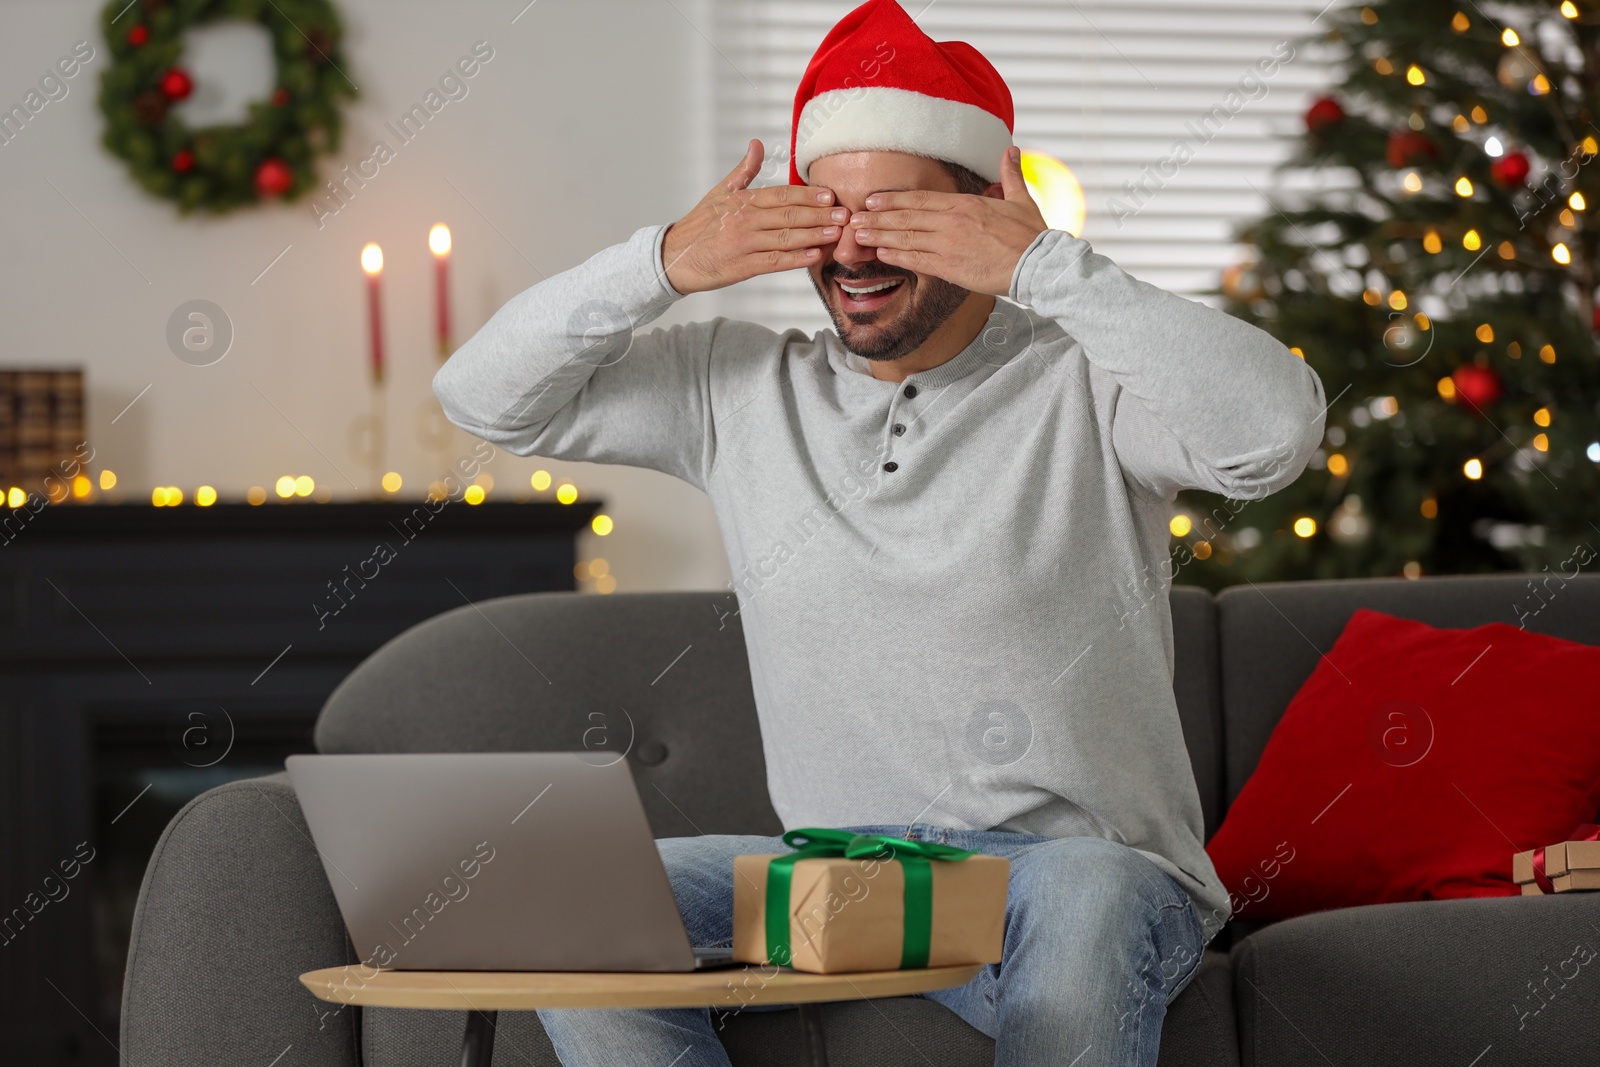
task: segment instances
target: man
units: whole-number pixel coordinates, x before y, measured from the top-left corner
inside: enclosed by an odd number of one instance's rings
[[[645,466],[677,475],[711,495],[733,571],[774,805],[786,828],[832,826],[944,842],[1011,860],[1003,961],[963,987],[929,995],[995,1039],[998,1064],[1154,1064],[1166,1004],[1194,975],[1205,943],[1229,917],[1228,897],[1202,847],[1202,815],[1171,688],[1172,640],[1166,594],[1171,501],[1186,486],[1252,499],[1291,482],[1323,435],[1319,379],[1278,341],[1230,316],[1135,280],[1075,236],[1048,228],[1021,180],[1009,90],[990,64],[968,44],[930,41],[893,0],[870,0],[825,38],[796,94],[789,186],[749,189],[763,158],[759,141],[718,187],[671,227],[654,226],[513,298],[438,372],[433,386],[452,422],[517,454]],[[542,1012],[564,1064],[727,1064],[706,1010]],[[719,318],[630,337],[680,296],[799,266],[807,270],[836,326],[812,337]],[[733,855],[787,850],[776,838],[709,836],[659,843],[693,942],[730,944]]]

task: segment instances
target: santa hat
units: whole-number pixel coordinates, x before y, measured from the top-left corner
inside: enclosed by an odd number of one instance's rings
[[[1002,152],[1012,144],[1014,116],[1011,94],[998,72],[975,48],[961,41],[935,42],[922,31],[896,0],[869,0],[845,16],[822,41],[798,86],[792,114],[790,184],[806,184],[809,165],[821,156],[850,151],[898,151],[956,163],[993,182],[999,181]]]

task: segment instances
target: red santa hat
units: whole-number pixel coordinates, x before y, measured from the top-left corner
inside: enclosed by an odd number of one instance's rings
[[[822,41],[799,84],[794,103],[791,138],[790,184],[806,184],[809,165],[821,156],[850,151],[900,151],[960,164],[992,182],[1000,180],[999,164],[1004,150],[1013,144],[1014,114],[1010,92],[998,72],[975,48],[961,41],[934,42],[895,0],[869,0],[845,16]]]

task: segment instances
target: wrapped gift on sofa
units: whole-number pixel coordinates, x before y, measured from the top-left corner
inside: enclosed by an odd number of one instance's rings
[[[1575,829],[1568,840],[1542,848],[1516,853],[1513,858],[1513,880],[1521,887],[1522,895],[1539,895],[1577,890],[1600,890],[1600,825],[1586,824]]]
[[[772,963],[818,974],[1000,962],[1010,861],[935,843],[809,827],[787,832],[782,839],[798,851],[786,855],[743,855],[734,859],[734,958],[746,963]]]

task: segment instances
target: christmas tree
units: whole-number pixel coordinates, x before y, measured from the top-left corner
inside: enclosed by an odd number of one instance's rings
[[[1284,169],[1309,175],[1316,194],[1274,193],[1271,210],[1239,233],[1248,255],[1223,275],[1224,307],[1288,344],[1319,373],[1329,402],[1324,442],[1294,485],[1261,501],[1231,501],[1200,493],[1183,493],[1173,523],[1175,580],[1216,588],[1246,581],[1525,570],[1573,573],[1600,551],[1600,371],[1596,359],[1596,266],[1600,251],[1600,92],[1600,1],[1477,3],[1394,0],[1325,14],[1343,82],[1305,111],[1306,131]]]

